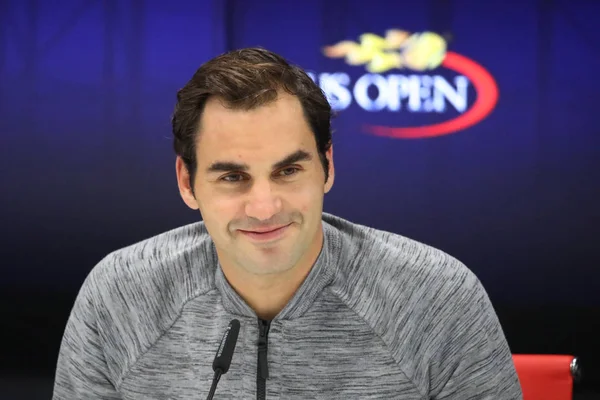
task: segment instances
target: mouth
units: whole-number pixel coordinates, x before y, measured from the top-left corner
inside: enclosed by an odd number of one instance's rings
[[[278,239],[284,235],[291,223],[286,225],[274,227],[266,227],[250,231],[246,230],[239,230],[243,235],[255,241],[269,241],[273,240]]]

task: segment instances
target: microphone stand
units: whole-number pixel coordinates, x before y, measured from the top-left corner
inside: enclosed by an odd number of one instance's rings
[[[221,370],[219,368],[215,373],[211,387],[208,395],[207,400],[212,400],[218,383],[222,374]]]

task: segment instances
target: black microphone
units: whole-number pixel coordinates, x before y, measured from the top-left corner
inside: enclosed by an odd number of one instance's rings
[[[240,323],[237,319],[233,319],[230,323],[224,334],[214,360],[213,363],[213,369],[215,373],[210,391],[206,400],[212,400],[218,383],[222,375],[228,372],[237,341],[240,327]]]

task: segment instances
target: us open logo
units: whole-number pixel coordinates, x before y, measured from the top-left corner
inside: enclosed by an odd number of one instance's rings
[[[447,50],[447,41],[434,32],[412,33],[403,30],[391,29],[383,37],[370,33],[361,34],[358,41],[342,41],[323,48],[323,54],[329,58],[343,59],[349,66],[363,66],[368,72],[353,79],[350,72],[315,73],[307,72],[325,93],[333,109],[337,111],[346,110],[354,104],[367,113],[391,113],[397,116],[386,116],[385,124],[371,123],[362,126],[363,131],[375,135],[396,138],[425,138],[450,134],[473,126],[488,116],[496,106],[498,99],[498,87],[493,77],[478,63],[462,55]],[[402,113],[420,114],[430,117],[435,116],[436,122],[412,125],[389,123]]]

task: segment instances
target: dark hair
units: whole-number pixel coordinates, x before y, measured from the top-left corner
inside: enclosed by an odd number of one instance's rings
[[[177,94],[177,101],[172,118],[172,126],[174,138],[174,149],[177,155],[181,157],[187,168],[193,183],[197,168],[196,151],[197,136],[200,129],[199,123],[206,102],[212,96],[216,96],[224,100],[225,105],[235,109],[250,110],[276,100],[278,90],[284,90],[298,98],[302,106],[305,117],[315,136],[318,153],[325,172],[325,180],[327,182],[329,163],[325,155],[331,144],[331,107],[324,93],[302,69],[289,63],[284,58],[277,54],[262,48],[246,48],[225,53],[212,59],[200,66],[191,79]]]

